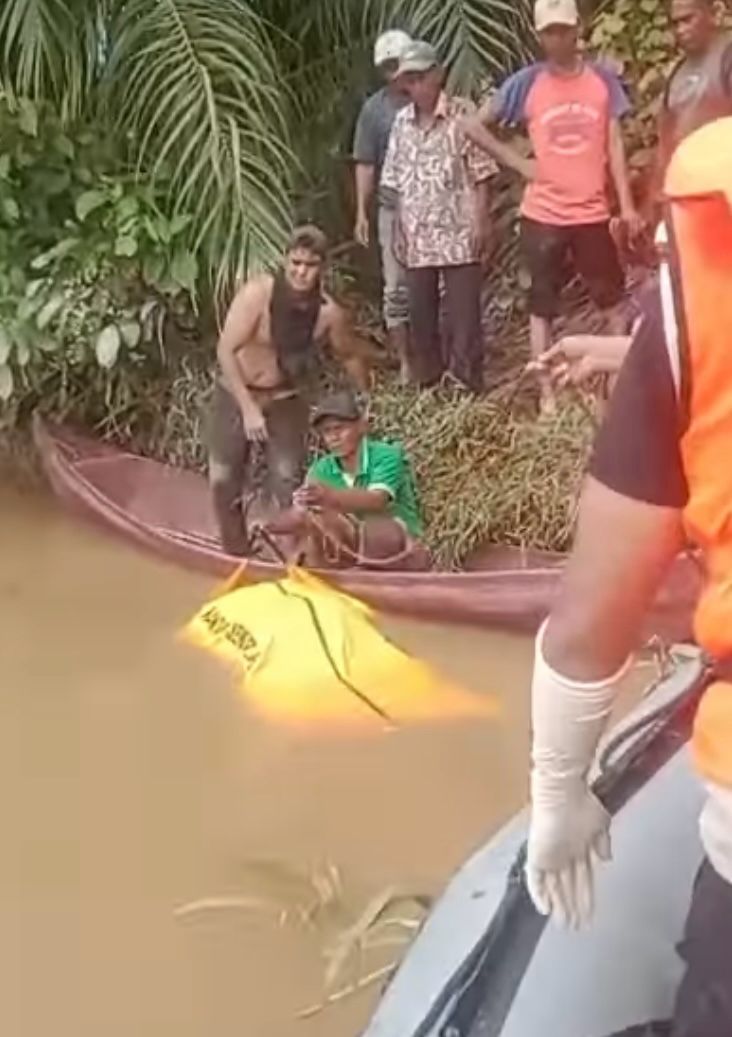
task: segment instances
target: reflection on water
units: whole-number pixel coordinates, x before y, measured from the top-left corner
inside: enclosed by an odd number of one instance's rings
[[[319,741],[271,729],[253,717],[216,664],[174,642],[173,635],[210,588],[206,580],[154,562],[61,516],[52,501],[0,487],[0,622],[3,671],[0,728],[0,786],[3,790],[4,851],[0,858],[0,918],[4,998],[0,1002],[0,1032],[16,1037],[309,1037],[353,1037],[367,1016],[375,995],[362,996],[310,1022],[295,1021],[295,1012],[319,999],[323,969],[316,935],[279,929],[269,921],[233,913],[178,921],[172,916],[177,905],[206,895],[245,893],[245,864],[252,859],[276,859],[307,871],[328,860],[338,865],[358,909],[369,895],[391,883],[436,892],[465,855],[522,802],[526,767],[528,646],[520,639],[392,621],[387,631],[405,647],[428,658],[471,687],[494,691],[504,706],[497,721],[404,731],[358,742]]]

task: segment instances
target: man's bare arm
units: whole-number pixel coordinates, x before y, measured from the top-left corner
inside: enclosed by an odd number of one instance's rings
[[[346,514],[352,513],[381,514],[387,512],[391,499],[390,495],[386,491],[357,488],[338,489],[318,482],[314,480],[307,483],[305,489],[299,493],[299,500],[304,504],[325,507]]]
[[[332,300],[328,303],[327,332],[334,357],[341,363],[349,378],[358,390],[366,392],[371,388],[371,366],[370,362],[371,350],[363,337],[358,335],[347,312]]]
[[[369,209],[374,193],[376,175],[374,166],[369,164],[357,163],[355,169],[356,197],[356,209],[355,238],[357,242],[367,248],[370,239],[369,224]]]
[[[632,336],[571,335],[564,338],[527,366],[527,370],[540,373],[546,372],[555,384],[561,387],[567,384],[581,385],[599,375],[617,375],[621,369],[633,342]]]
[[[477,114],[466,116],[461,120],[460,126],[464,136],[477,147],[489,154],[502,165],[515,171],[528,180],[536,179],[536,164],[534,160],[526,158],[513,146],[498,139],[488,126],[495,124],[495,116],[490,101],[481,108]]]
[[[663,199],[663,188],[666,171],[673,151],[675,132],[675,121],[665,103],[658,117],[657,130],[658,142],[651,162],[643,205],[643,215],[650,226],[654,227],[660,218]]]
[[[636,210],[630,187],[626,154],[621,125],[618,119],[611,119],[608,134],[608,144],[609,164],[620,206],[621,216],[627,224],[632,238],[637,236],[643,230],[643,222]]]
[[[476,222],[474,230],[475,241],[481,260],[486,263],[490,258],[495,246],[495,230],[492,212],[493,202],[493,193],[492,178],[487,178],[476,185],[475,190],[476,212]]]
[[[575,681],[599,681],[618,671],[638,643],[643,620],[670,566],[684,544],[681,512],[677,509],[656,506],[622,496],[590,477],[582,496],[576,543],[566,571],[559,600],[553,611],[544,639],[545,659],[554,670]]]

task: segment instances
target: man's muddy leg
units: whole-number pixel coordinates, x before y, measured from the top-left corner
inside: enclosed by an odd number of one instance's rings
[[[529,333],[531,357],[533,362],[539,360],[552,344],[552,322],[547,318],[531,315]],[[538,376],[540,391],[540,405],[542,414],[553,414],[556,409],[556,398],[550,375],[545,372],[540,372]]]
[[[409,297],[406,270],[396,257],[394,250],[396,215],[394,210],[380,207],[378,220],[379,238],[382,256],[382,273],[384,285],[383,300],[383,317],[392,349],[400,364],[400,377],[404,385],[408,383],[411,374],[409,360]]]
[[[239,407],[229,392],[221,386],[216,385],[207,420],[208,472],[213,504],[223,550],[228,554],[236,556],[245,556],[248,551],[249,543],[242,511],[242,498],[244,494],[250,456],[250,445],[247,440]]]
[[[520,247],[524,266],[530,277],[529,304],[530,321],[529,334],[532,361],[538,360],[552,345],[552,325],[557,312],[562,284],[562,274],[567,252],[567,235],[566,228],[541,224],[524,217],[521,222]],[[556,408],[556,400],[549,372],[540,372],[538,376],[541,412],[551,414]]]
[[[267,485],[270,498],[279,509],[286,509],[291,506],[294,493],[302,484],[306,469],[308,452],[309,416],[307,404],[302,398],[296,396],[272,402],[265,411],[268,436],[266,447]]]

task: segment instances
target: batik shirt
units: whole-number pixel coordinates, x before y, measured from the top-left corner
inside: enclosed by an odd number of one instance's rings
[[[443,94],[438,102],[434,122],[428,126],[419,126],[415,107],[411,104],[398,113],[394,123],[381,180],[382,187],[390,188],[398,194],[398,211],[405,242],[405,261],[408,268],[457,266],[475,263],[480,259],[474,238],[478,220],[476,187],[498,172],[494,161],[465,138],[459,127],[459,119],[475,111],[469,102]]]

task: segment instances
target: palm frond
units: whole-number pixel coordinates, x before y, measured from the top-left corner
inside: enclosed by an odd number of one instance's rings
[[[289,218],[288,198],[295,162],[289,143],[288,120],[289,101],[279,79],[276,57],[262,21],[245,0],[130,0],[120,6],[110,28],[112,46],[107,71],[108,110],[129,142],[140,168],[152,179],[167,183],[175,206],[195,216],[190,232],[191,243],[219,289],[224,289],[248,269],[270,264],[281,246]]]
[[[4,0],[0,7],[0,78],[7,92],[33,99],[51,101],[62,114],[69,118],[78,116],[88,100],[93,80],[98,69],[103,25],[97,0]]]
[[[481,92],[489,82],[511,70],[530,54],[533,37],[531,26],[531,3],[527,0],[407,0],[407,18],[414,34],[428,40],[436,46],[449,69],[451,85],[458,91],[468,94]]]

